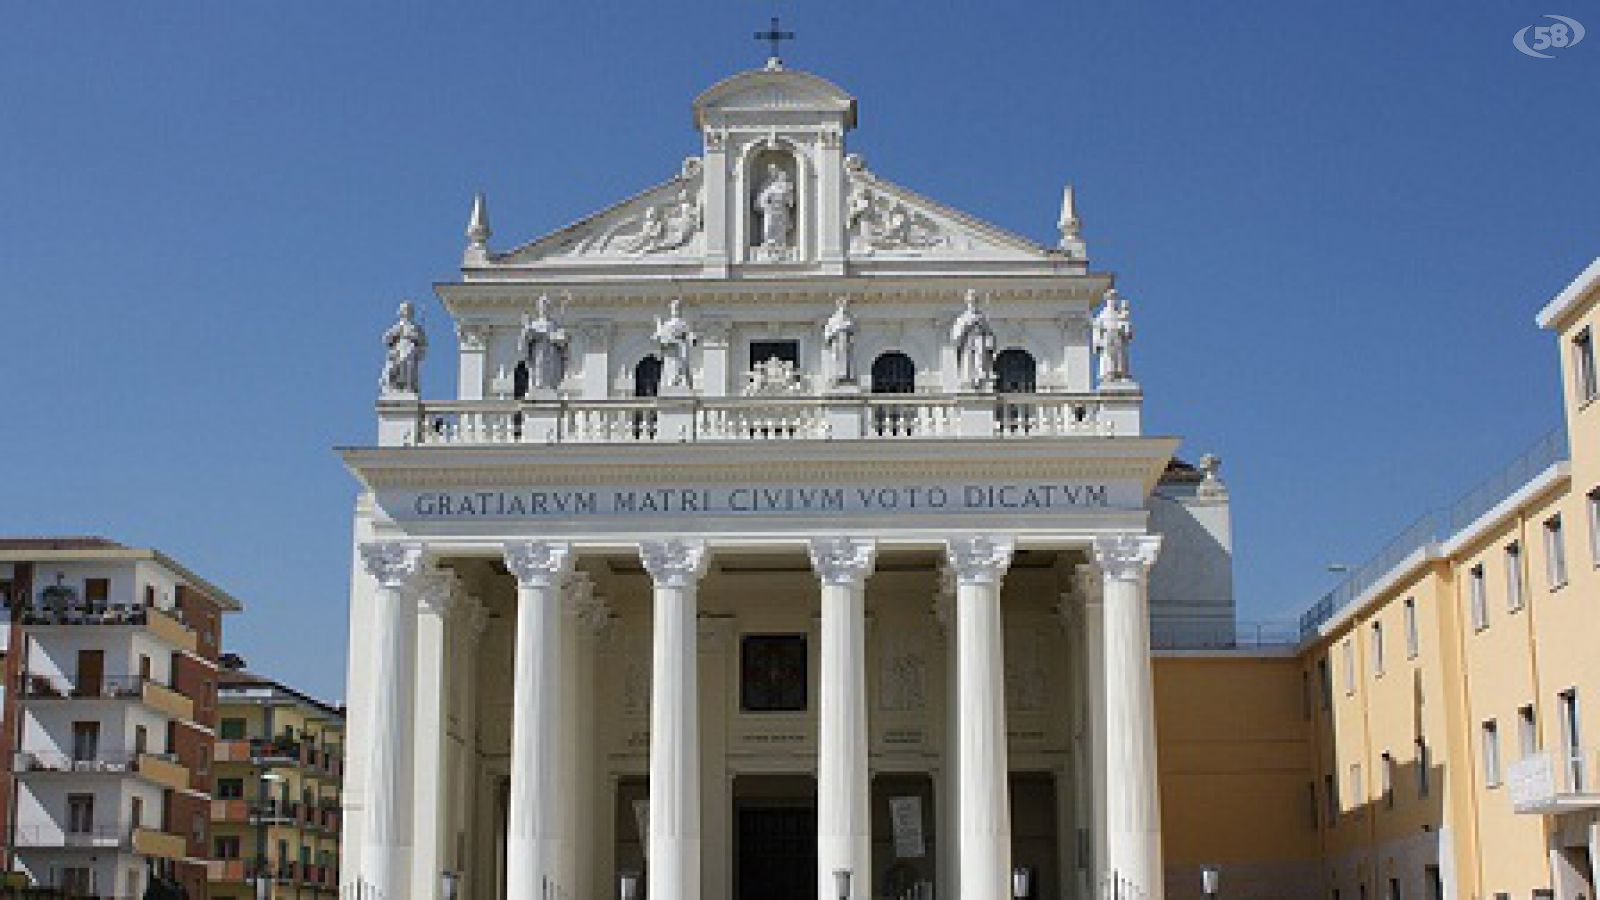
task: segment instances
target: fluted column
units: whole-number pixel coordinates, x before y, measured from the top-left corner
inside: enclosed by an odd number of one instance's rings
[[[821,647],[818,773],[818,813],[817,900],[839,900],[833,874],[841,869],[851,871],[851,898],[871,898],[871,864],[865,640],[865,584],[872,571],[876,549],[873,541],[841,537],[813,539],[810,544],[810,559],[821,583]]]
[[[948,540],[946,549],[948,563],[956,578],[957,703],[959,707],[957,745],[959,883],[962,900],[1007,900],[1010,896],[1011,847],[1002,623],[1000,606],[1001,584],[1014,552],[1010,538],[974,536]]]
[[[710,559],[703,540],[642,541],[639,556],[654,585],[654,601],[649,768],[649,811],[647,857],[647,896],[652,900],[700,900],[700,755],[698,703],[696,601],[697,586]]]
[[[571,545],[555,542],[529,541],[507,543],[504,548],[505,563],[518,584],[513,680],[511,776],[506,847],[506,900],[546,900],[548,887],[555,884],[561,827],[558,808],[560,709],[561,591],[572,569]]]
[[[418,577],[415,591],[417,604],[416,677],[414,681],[414,755],[413,851],[411,900],[438,900],[442,872],[449,866],[445,857],[449,829],[446,758],[447,724],[445,714],[447,693],[453,689],[453,678],[447,667],[447,626],[459,589],[459,580],[454,572],[428,567]]]
[[[375,582],[370,652],[372,656],[372,704],[368,736],[365,796],[367,810],[361,867],[362,877],[376,896],[388,900],[407,900],[412,848],[413,707],[416,610],[410,589],[423,566],[423,553],[420,544],[390,541],[364,544],[359,548],[363,564]]]
[[[1106,809],[1107,873],[1146,900],[1161,900],[1162,878],[1153,688],[1147,604],[1147,577],[1160,549],[1160,536],[1128,534],[1097,537],[1093,550],[1103,578]]]

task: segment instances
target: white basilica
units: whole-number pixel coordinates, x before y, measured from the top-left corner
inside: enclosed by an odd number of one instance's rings
[[[700,147],[653,187],[548,236],[494,249],[485,200],[473,204],[460,280],[436,288],[459,340],[454,397],[421,397],[419,360],[447,349],[405,308],[385,336],[376,445],[341,451],[362,489],[355,511],[344,864],[346,888],[380,900],[729,900],[1158,898],[1163,895],[1150,658],[1152,639],[1172,630],[1232,628],[1229,506],[1211,457],[1198,470],[1175,462],[1176,438],[1146,436],[1130,364],[1131,306],[1088,262],[1070,189],[1064,195],[1056,245],[1043,247],[893,183],[847,147],[857,102],[836,85],[775,61],[712,86],[692,104]]]

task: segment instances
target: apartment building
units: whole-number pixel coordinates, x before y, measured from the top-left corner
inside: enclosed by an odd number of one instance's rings
[[[249,672],[239,657],[224,654],[219,693],[219,728],[212,792],[212,862],[210,896],[218,900],[321,897],[337,893],[339,883],[340,787],[343,775],[344,709],[315,699],[283,683]]]
[[[0,539],[0,589],[10,616],[4,713],[0,752],[11,765],[0,807],[6,868],[34,885],[95,897],[141,897],[151,885],[183,889],[190,898],[205,898],[212,754],[216,721],[217,662],[224,615],[242,608],[235,599],[159,551],[125,546],[99,538]]]

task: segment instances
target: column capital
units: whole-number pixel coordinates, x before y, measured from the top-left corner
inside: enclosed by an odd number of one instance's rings
[[[423,548],[420,543],[408,541],[375,541],[361,544],[359,550],[362,562],[366,570],[380,586],[391,589],[405,588],[423,568],[424,557]]]
[[[710,557],[704,540],[674,538],[662,541],[642,541],[639,546],[641,562],[657,587],[672,588],[683,588],[692,586],[705,574]]]
[[[1096,562],[1106,579],[1126,581],[1142,579],[1157,559],[1162,540],[1160,536],[1130,533],[1096,535],[1093,547]]]
[[[454,571],[433,567],[424,567],[410,583],[410,590],[418,605],[419,611],[441,617],[446,617],[459,600],[460,580]]]
[[[1014,540],[1009,537],[978,535],[970,535],[946,540],[946,559],[959,585],[999,585],[1012,560],[1014,553]]]
[[[510,541],[503,545],[505,564],[518,583],[520,587],[559,587],[572,572],[573,560],[570,544],[563,542],[537,541]]]
[[[809,553],[812,566],[820,581],[825,585],[860,586],[872,573],[875,560],[875,540],[843,536],[813,538],[809,543]]]

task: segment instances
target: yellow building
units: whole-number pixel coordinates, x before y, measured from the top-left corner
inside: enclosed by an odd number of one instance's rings
[[[339,884],[340,786],[343,775],[344,710],[329,706],[287,686],[244,670],[238,657],[226,656],[219,692],[219,709],[212,805],[212,866],[210,896],[216,900],[255,898],[312,898],[336,894]]]
[[[1600,417],[1593,335],[1600,315],[1600,259],[1542,310],[1537,323],[1558,336],[1565,396],[1566,426],[1541,439],[1516,462],[1452,507],[1428,514],[1304,616],[1297,646],[1283,651],[1168,652],[1155,661],[1168,897],[1198,896],[1201,866],[1218,868],[1226,897],[1324,897],[1333,900],[1523,900],[1594,898],[1600,857],[1600,762],[1589,734],[1600,734],[1600,721],[1584,712],[1600,703],[1600,628]]]

